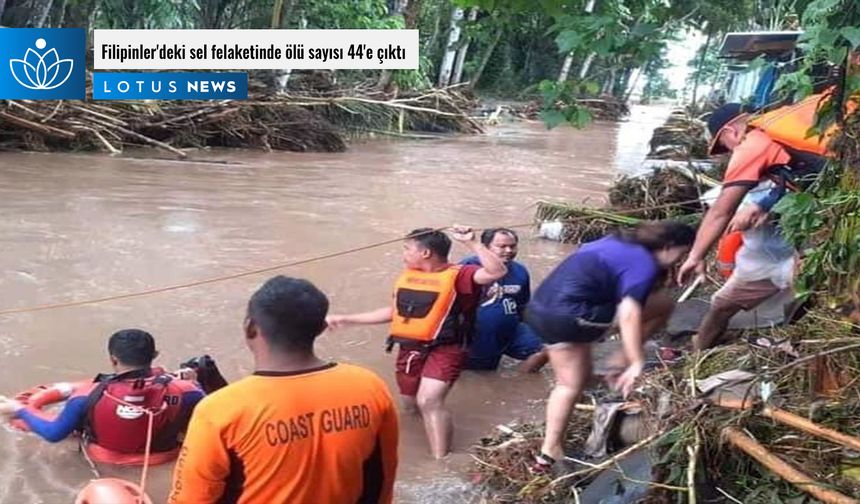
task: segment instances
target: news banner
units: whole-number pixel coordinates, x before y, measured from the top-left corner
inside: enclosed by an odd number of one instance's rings
[[[91,97],[86,93],[86,32],[76,28],[46,29],[8,29],[0,30],[0,43],[6,50],[0,56],[0,81],[0,99],[67,99],[122,100],[158,99],[195,100],[246,99],[248,94],[248,70],[337,70],[352,69],[409,70],[418,68],[418,30],[94,30],[92,46],[93,62]]]

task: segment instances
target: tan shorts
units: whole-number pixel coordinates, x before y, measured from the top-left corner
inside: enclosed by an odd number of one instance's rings
[[[751,310],[765,301],[772,296],[778,293],[781,289],[768,279],[752,281],[740,280],[733,276],[713,295],[712,304],[712,308],[717,310],[731,308],[739,308],[745,310]]]

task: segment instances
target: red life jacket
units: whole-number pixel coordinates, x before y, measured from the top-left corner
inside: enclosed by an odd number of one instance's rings
[[[88,411],[84,434],[87,439],[110,451],[121,453],[144,453],[146,445],[149,415],[142,410],[154,412],[151,452],[171,451],[179,445],[179,423],[168,410],[168,389],[172,376],[165,373],[162,368],[137,370],[107,377],[101,380],[88,397]]]

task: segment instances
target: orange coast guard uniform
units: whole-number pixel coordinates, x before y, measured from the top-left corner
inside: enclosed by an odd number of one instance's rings
[[[386,384],[370,370],[342,363],[332,363],[321,367],[296,373],[258,372],[213,393],[200,402],[195,410],[174,471],[169,504],[196,504],[219,503],[258,504],[391,503],[395,478],[399,430],[396,410]]]

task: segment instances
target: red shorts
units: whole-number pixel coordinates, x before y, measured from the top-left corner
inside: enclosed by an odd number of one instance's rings
[[[396,363],[396,379],[400,393],[405,396],[416,396],[419,388],[422,376],[450,383],[456,381],[464,367],[468,353],[461,344],[449,344],[436,347],[429,350],[414,349],[400,347]]]

